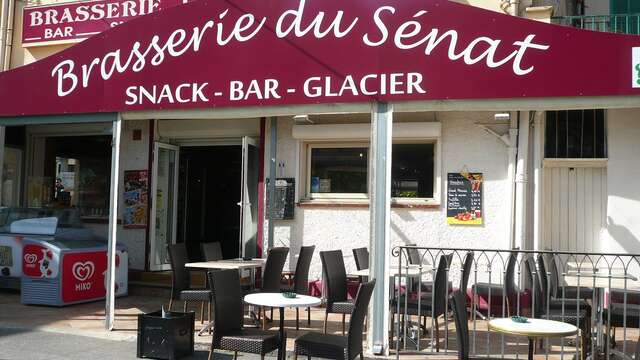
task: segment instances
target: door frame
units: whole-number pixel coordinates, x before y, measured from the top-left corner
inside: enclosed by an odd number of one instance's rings
[[[240,214],[240,226],[239,237],[240,251],[239,256],[244,258],[246,254],[245,243],[245,215],[247,208],[251,213],[251,205],[259,206],[259,202],[257,194],[258,190],[256,188],[256,199],[254,199],[255,204],[248,202],[246,198],[248,195],[248,176],[249,170],[248,165],[249,147],[252,146],[255,148],[259,155],[260,144],[259,139],[249,136],[244,136],[242,139],[242,148],[241,146],[242,156],[240,190],[240,202],[238,203]],[[257,254],[258,249],[257,248],[257,234],[256,232],[256,246],[255,253]],[[259,163],[256,175],[259,179]],[[258,227],[257,232],[260,231]],[[259,187],[259,182],[257,182],[257,183]]]
[[[154,149],[151,182],[151,193],[153,197],[149,227],[150,249],[149,269],[152,271],[166,270],[170,270],[170,264],[159,264],[155,263],[155,258],[157,246],[156,237],[156,215],[158,202],[157,195],[157,191],[158,181],[157,177],[159,156],[158,156],[160,148],[174,150],[176,154],[174,173],[173,193],[171,194],[174,198],[171,216],[173,224],[170,242],[175,245],[177,230],[176,224],[177,220],[177,209],[176,202],[178,194],[178,185],[180,146],[170,144],[157,141],[154,141]]]

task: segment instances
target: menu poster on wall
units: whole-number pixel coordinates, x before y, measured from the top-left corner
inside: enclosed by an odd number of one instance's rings
[[[466,173],[448,173],[447,184],[447,223],[451,225],[483,225],[482,201],[483,177],[482,173]]]
[[[124,172],[124,203],[123,228],[145,228],[147,224],[148,198],[148,170],[130,170]]]

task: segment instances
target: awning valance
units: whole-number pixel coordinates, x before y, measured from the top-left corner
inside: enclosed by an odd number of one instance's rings
[[[582,30],[519,18],[445,0],[270,0],[201,0],[173,7],[126,22],[43,60],[0,74],[0,116],[194,109],[235,108],[254,106],[286,106],[315,104],[545,98],[633,96],[640,95],[640,37]]]

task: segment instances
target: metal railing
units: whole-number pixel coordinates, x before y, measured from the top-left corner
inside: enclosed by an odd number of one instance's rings
[[[560,321],[574,325],[581,331],[573,337],[541,339],[535,342],[536,353],[557,358],[595,359],[626,358],[640,360],[640,280],[640,254],[589,253],[583,252],[473,249],[400,246],[393,249],[392,254],[398,261],[391,266],[393,281],[391,300],[391,343],[395,348],[397,357],[405,353],[454,354],[459,347],[450,304],[450,295],[462,285],[467,298],[469,353],[474,356],[526,357],[529,350],[528,339],[490,331],[487,323],[492,319],[510,317],[516,315]],[[464,263],[470,253],[473,259],[467,272],[468,282],[465,286],[460,281],[465,274]]]
[[[555,24],[570,26],[582,29],[596,31],[638,35],[640,32],[640,14],[614,14],[610,15],[600,15],[562,16],[552,17],[551,22]]]

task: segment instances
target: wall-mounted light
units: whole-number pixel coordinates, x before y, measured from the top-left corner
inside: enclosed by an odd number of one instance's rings
[[[302,124],[313,124],[313,122],[309,117],[308,115],[296,115],[294,116],[293,117],[294,123],[299,125]]]
[[[494,116],[494,120],[497,121],[501,122],[506,121],[510,121],[511,115],[510,117],[510,113],[506,112],[501,112],[503,113],[495,113]]]

